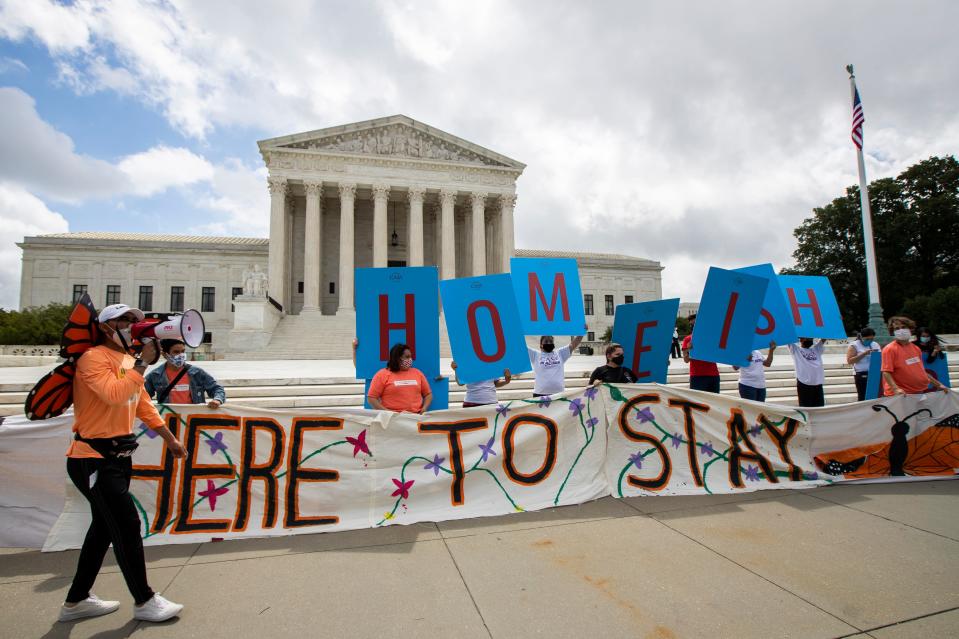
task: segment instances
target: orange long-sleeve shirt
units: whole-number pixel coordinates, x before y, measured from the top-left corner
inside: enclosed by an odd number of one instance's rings
[[[144,389],[144,377],[133,369],[134,361],[131,356],[100,345],[85,352],[78,361],[76,375],[73,382],[74,416],[73,431],[88,439],[116,437],[132,433],[134,417],[140,418],[148,427],[156,429],[163,426],[164,422]],[[74,440],[67,453],[68,458],[102,458],[88,444]]]

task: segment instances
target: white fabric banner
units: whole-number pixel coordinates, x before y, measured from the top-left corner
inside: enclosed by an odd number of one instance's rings
[[[895,398],[817,409],[800,409],[651,384],[595,387],[547,398],[506,401],[494,406],[432,412],[425,416],[371,411],[269,410],[226,405],[215,411],[202,406],[162,406],[161,411],[189,449],[187,460],[173,460],[159,439],[140,424],[131,491],[141,512],[145,544],[194,543],[219,538],[274,536],[488,516],[579,503],[605,496],[704,494],[813,486],[851,478],[953,474],[959,466],[959,396],[954,392]],[[71,415],[42,423],[12,417],[0,426],[0,545],[37,546],[55,550],[79,547],[89,522],[89,504],[65,478],[63,455],[70,439]]]

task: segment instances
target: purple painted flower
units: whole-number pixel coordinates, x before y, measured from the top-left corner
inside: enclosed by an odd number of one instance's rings
[[[155,439],[158,435],[155,430],[151,429],[145,424],[141,422],[140,429],[145,435],[151,439]]]
[[[593,400],[598,395],[599,391],[598,387],[593,386],[589,386],[585,391],[585,395],[589,400]]]
[[[629,457],[630,462],[638,469],[642,469],[643,453],[637,452]]]
[[[812,471],[808,471],[803,474],[804,479],[808,481],[815,481],[819,479],[818,472]]]
[[[586,426],[590,428],[594,428],[598,423],[598,421],[599,421],[597,417],[593,417],[586,421]]]
[[[759,469],[757,466],[749,465],[745,468],[745,478],[750,481],[759,481]]]
[[[438,475],[441,469],[441,465],[446,459],[435,454],[433,461],[426,464],[423,468],[427,470],[433,470],[435,476],[439,476]]]
[[[505,418],[511,409],[505,404],[498,404],[496,408],[496,412],[501,416]]]
[[[579,416],[581,413],[584,407],[582,400],[578,398],[571,400],[568,408],[571,412],[573,416]]]
[[[225,452],[228,447],[223,441],[223,432],[221,431],[216,433],[213,437],[206,440],[205,443],[209,445],[210,447],[211,454],[215,454],[219,451]]]
[[[682,436],[677,433],[673,433],[675,434],[670,435],[670,442],[674,448],[678,449],[683,442]]]
[[[544,408],[548,408],[552,400],[549,395],[544,395],[546,396],[539,397],[537,401],[540,407]]]
[[[646,407],[640,410],[637,410],[636,417],[642,423],[654,421],[655,417],[649,407]]]
[[[711,442],[708,442],[700,444],[700,453],[707,457],[712,457],[715,453],[713,448]]]
[[[491,449],[494,443],[494,438],[491,437],[486,445],[480,444],[479,447],[482,452],[481,462],[486,462],[489,455],[495,456],[496,452]]]
[[[762,431],[762,427],[758,424],[754,424],[748,431],[751,437],[755,437],[759,435]]]

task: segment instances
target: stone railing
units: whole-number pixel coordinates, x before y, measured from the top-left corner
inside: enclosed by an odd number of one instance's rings
[[[15,356],[57,356],[61,347],[57,345],[0,345],[0,355]]]

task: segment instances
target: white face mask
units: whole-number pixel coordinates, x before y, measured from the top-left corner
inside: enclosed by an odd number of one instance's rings
[[[912,335],[910,329],[906,328],[902,328],[894,330],[894,336],[896,340],[903,341],[908,341]]]
[[[110,334],[110,339],[125,350],[129,350],[132,343],[132,330],[128,327],[121,329],[114,329]]]
[[[172,364],[174,367],[179,368],[183,366],[186,362],[186,353],[179,353],[181,354],[171,355],[167,356],[168,362]]]

